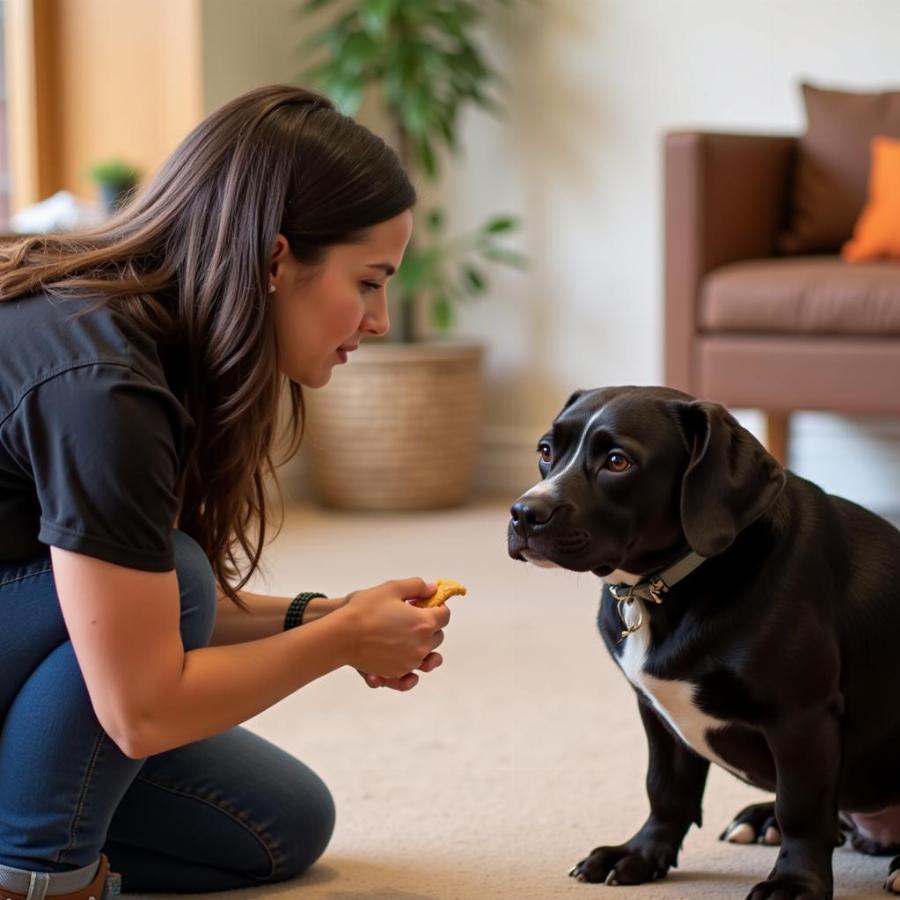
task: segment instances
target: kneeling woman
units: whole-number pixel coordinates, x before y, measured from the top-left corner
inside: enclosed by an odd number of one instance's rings
[[[201,893],[291,879],[323,853],[335,826],[332,796],[314,771],[238,724],[344,664],[357,668],[370,685],[409,690],[422,672],[436,668],[448,609],[420,609],[404,601],[431,593],[422,578],[404,578],[340,597],[269,598],[240,590],[257,566],[266,537],[266,494],[280,395],[289,382],[294,449],[302,432],[302,386],[321,387],[363,336],[387,332],[386,281],[400,264],[411,230],[414,192],[394,153],[365,128],[338,113],[326,99],[298,88],[278,86],[254,90],[214,112],[188,136],[143,192],[103,227],[90,233],[27,238],[0,251],[0,808],[0,894],[13,899],[65,895],[71,900],[110,897],[116,890]]]

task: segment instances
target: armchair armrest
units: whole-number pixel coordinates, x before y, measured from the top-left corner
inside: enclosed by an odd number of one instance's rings
[[[699,289],[704,275],[722,264],[745,259],[764,258],[774,255],[777,237],[784,223],[789,197],[789,185],[796,138],[791,136],[746,135],[687,131],[666,134],[665,144],[665,316],[666,384],[691,391],[691,345],[696,329]]]

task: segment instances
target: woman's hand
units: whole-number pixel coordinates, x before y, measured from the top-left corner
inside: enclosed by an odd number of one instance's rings
[[[414,686],[418,679],[412,670],[429,671],[441,664],[442,658],[433,652],[443,641],[443,629],[450,620],[450,610],[445,606],[429,609],[421,609],[405,601],[429,597],[434,591],[434,587],[418,577],[386,582],[375,587],[348,594],[347,604],[332,614],[346,620],[351,637],[350,664],[361,672],[371,686],[387,685],[404,691]],[[380,678],[373,682],[369,678]]]
[[[387,687],[401,692],[410,690],[415,687],[419,680],[419,676],[412,672],[399,677],[388,677],[375,675],[358,670],[360,674],[371,688]],[[434,652],[429,654],[418,668],[423,672],[429,672],[443,664],[443,657],[438,653]]]

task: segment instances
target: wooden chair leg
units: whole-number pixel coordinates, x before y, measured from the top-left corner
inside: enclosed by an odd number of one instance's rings
[[[789,414],[785,413],[766,411],[765,416],[765,444],[768,451],[781,465],[787,465],[789,446]]]

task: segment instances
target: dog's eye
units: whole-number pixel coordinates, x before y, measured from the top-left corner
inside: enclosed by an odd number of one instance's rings
[[[540,456],[541,463],[551,464],[553,457],[553,452],[551,447],[547,442],[542,442],[537,446],[537,451]]]
[[[624,472],[631,468],[631,462],[624,454],[617,452],[613,452],[608,455],[604,467],[614,472]]]

